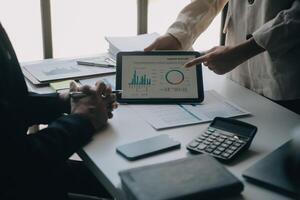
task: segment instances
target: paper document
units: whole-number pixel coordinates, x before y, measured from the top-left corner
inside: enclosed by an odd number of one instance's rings
[[[36,64],[24,66],[25,71],[26,70],[35,77],[38,81],[42,82],[46,82],[58,80],[69,79],[74,79],[74,78],[90,76],[104,74],[113,73],[115,72],[115,68],[106,68],[98,67],[86,66],[78,65],[75,60],[66,60],[64,61],[56,61],[39,64]]]
[[[216,117],[233,117],[251,114],[249,112],[243,109],[231,102],[225,99],[215,91],[210,90],[205,92],[205,100],[201,104],[183,105],[132,105],[131,107],[154,128],[158,130],[163,129],[182,126],[207,122],[212,121]]]
[[[119,51],[142,51],[149,45],[157,38],[159,37],[159,34],[154,32],[155,33],[148,34],[144,34],[135,36],[123,37],[105,37],[105,38],[109,44],[109,48],[108,51],[115,57]]]

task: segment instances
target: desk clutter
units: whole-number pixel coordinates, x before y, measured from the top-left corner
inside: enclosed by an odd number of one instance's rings
[[[58,81],[70,79],[76,80],[89,78],[97,76],[102,75],[112,74],[116,72],[116,56],[118,52],[123,51],[143,51],[144,47],[152,43],[160,35],[157,33],[152,33],[129,37],[105,37],[109,45],[108,53],[101,54],[91,57],[86,57],[78,59],[52,59],[44,60],[39,62],[22,64],[22,69],[25,76],[31,83],[37,86],[44,86],[54,81]]]
[[[250,124],[237,120],[217,117],[201,135],[193,140],[187,145],[187,149],[193,152],[200,153],[203,155],[192,155],[186,158],[159,164],[145,166],[120,172],[121,182],[128,199],[133,200],[157,200],[178,199],[176,200],[186,199],[190,200],[197,199],[217,199],[240,194],[243,189],[243,184],[234,176],[220,163],[213,158],[214,157],[221,161],[230,161],[237,157],[242,151],[248,149],[256,133],[257,128]],[[160,135],[155,137],[123,145],[117,148],[117,152],[126,158],[131,161],[142,158],[168,150],[176,149],[176,147],[180,147],[180,143],[170,139],[168,135]]]

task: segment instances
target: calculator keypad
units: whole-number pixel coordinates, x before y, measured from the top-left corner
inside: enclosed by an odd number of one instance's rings
[[[208,127],[208,129],[203,133],[188,144],[187,148],[195,152],[210,154],[210,155],[218,158],[224,160],[229,160],[241,149],[245,146],[248,139],[239,137],[235,134],[220,130],[212,127]]]

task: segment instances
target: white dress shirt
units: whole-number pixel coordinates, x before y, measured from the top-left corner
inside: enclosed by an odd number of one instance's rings
[[[176,37],[181,43],[183,49],[189,49],[198,37],[209,25],[214,18],[224,7],[227,2],[229,3],[228,10],[223,32],[226,33],[226,45],[233,46],[244,42],[252,36],[257,44],[266,49],[266,51],[248,60],[228,73],[228,77],[234,81],[258,93],[274,100],[289,100],[300,99],[300,1],[298,0],[201,0],[194,0],[180,12],[176,20],[169,28],[167,32]]]

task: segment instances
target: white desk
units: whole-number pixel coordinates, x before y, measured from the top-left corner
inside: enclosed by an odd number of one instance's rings
[[[104,131],[96,135],[91,143],[78,153],[90,169],[94,174],[111,193],[114,196],[118,199],[123,199],[122,193],[120,187],[121,183],[117,172],[127,169],[186,157],[190,155],[185,146],[204,129],[209,125],[203,124],[165,130],[159,131],[154,130],[149,124],[139,117],[128,106],[122,105],[114,113],[114,118],[109,121],[109,127]],[[235,162],[226,167],[245,183],[245,188],[241,196],[236,199],[289,199],[289,198],[249,183],[244,180],[241,176],[242,172],[249,167],[285,142],[290,139],[292,131],[295,127],[300,125],[300,117],[286,109],[249,90],[248,90],[221,76],[216,75],[204,68],[204,78],[205,90],[214,89],[222,95],[233,102],[251,112],[252,116],[239,119],[254,124],[259,128],[256,136],[249,151],[245,152],[242,157],[238,158]],[[182,146],[180,150],[176,150],[136,161],[129,161],[115,152],[117,146],[137,140],[157,135],[160,134],[167,134],[173,138],[181,142]]]

